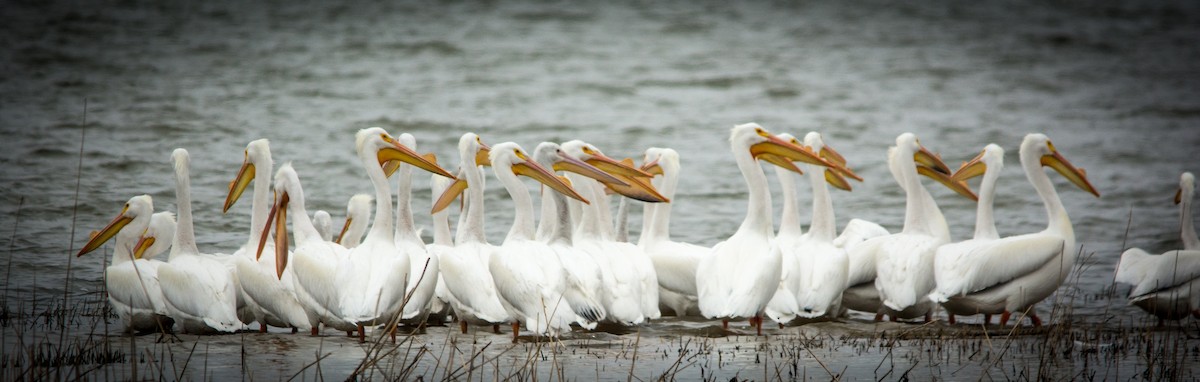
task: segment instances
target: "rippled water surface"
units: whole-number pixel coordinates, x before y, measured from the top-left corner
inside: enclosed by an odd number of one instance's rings
[[[1072,163],[1085,168],[1102,197],[1095,198],[1053,174],[1086,261],[1062,300],[1082,322],[1142,322],[1146,316],[1110,292],[1114,267],[1122,248],[1136,245],[1155,253],[1180,246],[1178,212],[1171,202],[1180,171],[1200,171],[1200,10],[1186,2],[1084,4],[1011,1],[984,4],[945,2],[855,4],[821,3],[626,2],[587,4],[522,2],[422,4],[216,1],[184,4],[128,1],[111,3],[19,2],[4,5],[0,34],[0,130],[0,249],[6,257],[5,299],[11,310],[65,294],[77,298],[100,288],[105,255],[71,256],[91,231],[102,227],[131,195],[151,194],[159,210],[175,210],[169,153],[178,146],[191,150],[198,244],[204,252],[233,252],[246,239],[250,208],[240,205],[224,216],[219,209],[249,140],[269,137],[276,163],[293,162],[304,182],[309,210],[326,209],[340,222],[348,196],[372,190],[353,154],[353,132],[372,125],[416,135],[421,151],[434,151],[448,167],[458,162],[454,146],[462,132],[478,132],[488,144],[513,140],[530,149],[540,142],[585,139],[615,157],[635,157],[650,146],[673,147],[681,153],[683,170],[671,231],[676,239],[710,246],[733,232],[744,214],[746,191],[728,148],[728,131],[734,124],[756,121],[776,133],[820,131],[867,181],[833,196],[839,223],[862,217],[898,231],[903,218],[903,195],[885,168],[884,153],[900,132],[911,131],[952,166],[971,158],[987,143],[998,143],[1009,152],[996,199],[997,226],[1004,236],[1041,230],[1046,213],[1017,164],[1017,145],[1027,132],[1045,132]],[[957,240],[973,233],[974,205],[929,182]],[[487,236],[500,243],[513,215],[507,197],[494,181],[488,192]],[[416,181],[414,210],[428,211],[428,183]],[[808,191],[801,187],[803,221],[807,221]],[[633,208],[631,228],[638,229],[640,208]],[[668,336],[670,324],[649,325]]]

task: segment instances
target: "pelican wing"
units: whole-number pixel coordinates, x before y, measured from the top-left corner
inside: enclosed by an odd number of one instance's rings
[[[696,296],[696,270],[701,258],[711,252],[711,248],[704,247],[688,243],[669,241],[658,241],[644,248],[645,253],[649,256],[653,263],[656,272],[659,285],[666,290],[683,295]]]
[[[881,245],[877,259],[876,286],[885,305],[896,310],[903,310],[914,305],[933,289],[933,260],[935,248],[941,244],[937,239],[926,235],[899,234],[885,237],[887,241]]]
[[[593,258],[582,252],[565,245],[551,245],[558,255],[564,271],[567,287],[565,297],[575,313],[587,321],[596,322],[605,319],[607,314],[602,304],[601,295],[603,286],[602,275],[600,268]]]
[[[963,291],[970,294],[1017,278],[1035,271],[1050,263],[1062,259],[1060,255],[1065,251],[1073,251],[1073,248],[1064,248],[1065,242],[1062,236],[1043,232],[1009,237],[991,241],[975,248],[965,256],[971,258],[978,258],[979,260],[972,259],[965,268],[961,269],[967,282]]]
[[[852,219],[847,224],[840,235],[834,239],[833,244],[838,247],[843,248],[849,251],[859,244],[871,238],[888,235],[889,233],[885,228],[876,223],[859,219]]]
[[[451,304],[457,313],[489,323],[502,323],[509,320],[509,315],[501,305],[492,276],[488,270],[486,260],[491,257],[491,247],[483,244],[469,243],[454,247],[439,257],[442,277],[447,290],[452,298]]]
[[[276,273],[274,261],[257,262],[245,257],[236,257],[237,270],[236,274],[241,289],[245,296],[267,314],[278,318],[284,324],[304,330],[310,329],[311,325],[304,309],[298,301],[290,286],[279,279]],[[264,256],[262,260],[273,259],[273,256]],[[270,252],[275,252],[271,247]]]
[[[169,306],[186,317],[202,321],[211,328],[221,331],[232,332],[242,327],[237,315],[236,310],[237,292],[229,270],[225,264],[200,255],[178,256],[159,268],[159,278],[164,297]]]
[[[138,259],[133,261],[110,266],[106,270],[106,286],[110,299],[123,305],[137,313],[145,312],[166,315],[167,313],[165,302],[159,282],[158,275],[158,268],[163,261]],[[128,310],[117,314],[124,315],[130,313]]]
[[[1115,281],[1134,286],[1129,295],[1131,299],[1184,284],[1200,278],[1200,250],[1177,250],[1169,251],[1161,255],[1153,255],[1137,248],[1132,248],[1122,254],[1118,267]]]

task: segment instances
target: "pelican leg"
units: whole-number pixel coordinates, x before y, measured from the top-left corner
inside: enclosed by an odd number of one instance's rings
[[[1034,327],[1041,327],[1042,325],[1042,321],[1039,316],[1035,313],[1031,313],[1030,316],[1031,321]]]
[[[984,325],[989,325],[991,324],[992,314],[984,314]]]
[[[519,322],[515,321],[512,323],[513,335],[513,343],[517,343],[518,339],[519,330]]]
[[[1010,318],[1011,312],[1005,310],[1001,315],[1000,319],[999,324],[1002,327],[1006,326],[1008,321]]]
[[[896,315],[892,314],[894,315],[889,315],[889,320],[892,322],[898,322],[898,318],[897,315]]]
[[[500,327],[500,325],[498,324],[493,324],[493,330],[494,334],[501,334]]]
[[[948,314],[948,322],[951,326],[952,325],[956,324],[955,314]]]
[[[357,330],[360,343],[365,343],[365,329],[363,324],[358,324],[357,326]]]
[[[932,321],[932,312],[926,312],[924,316],[924,323],[928,323]]]
[[[762,334],[763,320],[761,316],[762,315],[756,315],[753,319],[756,325],[756,334],[759,336],[763,335]]]
[[[258,331],[260,333],[267,333],[267,325],[264,323],[260,323],[260,327]]]
[[[352,331],[346,331],[347,337],[354,337],[355,335],[354,331],[350,330]]]
[[[294,334],[298,333],[298,328],[293,326],[291,331],[293,335]]]
[[[319,330],[317,326],[313,326],[310,331],[310,335],[315,337],[319,335]]]
[[[883,313],[879,312],[876,313],[874,320],[876,322],[882,322],[883,320]]]
[[[729,323],[728,319],[722,319],[722,325],[723,329],[728,330],[728,327]]]
[[[390,325],[389,324],[390,328],[389,332],[392,343],[393,344],[397,343],[396,342],[396,333],[398,325]]]
[[[468,330],[467,323],[465,320],[459,320],[459,326],[462,334],[466,334]]]

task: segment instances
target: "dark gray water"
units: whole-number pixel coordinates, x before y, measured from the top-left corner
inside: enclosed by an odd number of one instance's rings
[[[276,163],[293,162],[304,181],[309,210],[326,209],[340,222],[348,196],[371,189],[353,155],[353,131],[373,125],[416,135],[421,151],[432,151],[453,167],[458,135],[474,130],[487,142],[517,141],[529,149],[542,141],[585,139],[615,157],[636,157],[649,146],[673,147],[682,154],[683,173],[672,224],[675,239],[710,245],[733,233],[743,216],[746,189],[728,151],[728,129],[752,120],[777,133],[819,130],[867,181],[833,197],[840,224],[862,217],[897,231],[903,219],[903,195],[884,167],[885,150],[899,133],[911,131],[953,166],[974,156],[987,143],[998,143],[1009,152],[996,199],[997,226],[1004,236],[1041,230],[1046,214],[1016,162],[1017,145],[1027,132],[1044,132],[1074,164],[1083,167],[1103,197],[1096,199],[1053,174],[1087,260],[1065,299],[1077,320],[1097,323],[1112,315],[1122,322],[1144,320],[1145,314],[1108,295],[1115,264],[1124,246],[1139,246],[1155,253],[1179,246],[1177,210],[1171,201],[1181,171],[1200,171],[1200,10],[1189,2],[994,2],[726,4],[722,2],[512,3],[252,3],[220,1],[186,4],[129,1],[100,4],[89,2],[6,2],[0,12],[0,169],[0,251],[7,252],[5,286],[9,307],[64,295],[77,296],[100,289],[104,254],[70,258],[91,231],[102,227],[131,195],[152,194],[159,210],[174,210],[169,152],[178,146],[191,150],[196,231],[202,252],[232,252],[246,239],[249,208],[240,205],[224,216],[219,209],[248,140],[270,138]],[[958,240],[973,232],[974,205],[942,188],[930,186]],[[489,190],[487,235],[498,243],[512,219],[506,194]],[[428,211],[428,183],[420,179],[415,190],[415,211]]]

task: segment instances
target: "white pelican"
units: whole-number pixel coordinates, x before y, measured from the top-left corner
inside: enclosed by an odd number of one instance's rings
[[[796,281],[798,288],[793,290],[798,308],[797,315],[808,318],[839,315],[842,295],[848,276],[848,256],[845,248],[835,245],[836,223],[832,202],[827,185],[830,184],[839,189],[850,191],[850,185],[842,175],[830,169],[824,169],[809,165],[808,175],[812,188],[812,220],[808,233],[801,237],[793,248],[798,255],[795,268],[791,270],[798,277]],[[818,153],[824,158],[845,166],[845,159],[825,143],[819,133],[811,132],[805,136],[805,145],[811,150]],[[862,181],[856,175],[850,174],[854,179]]]
[[[1195,186],[1193,173],[1184,172],[1181,176],[1179,189],[1175,197],[1175,203],[1180,204],[1181,234],[1185,248],[1166,252],[1161,255],[1152,255],[1138,248],[1131,248],[1122,254],[1116,274],[1115,281],[1131,285],[1130,304],[1137,306],[1159,318],[1158,326],[1162,326],[1165,319],[1177,320],[1184,318],[1189,314],[1200,318],[1200,249],[1188,246],[1190,241],[1196,239],[1196,233],[1193,227],[1190,208]]]
[[[498,332],[498,325],[513,320],[502,305],[491,274],[488,269],[489,260],[496,248],[487,242],[484,233],[484,182],[480,166],[489,164],[489,149],[475,133],[466,133],[460,139],[458,146],[461,162],[461,176],[442,194],[451,196],[439,198],[432,210],[437,212],[449,205],[458,192],[466,191],[465,209],[461,214],[454,247],[439,256],[442,280],[448,292],[449,301],[459,321],[461,332],[466,333],[468,324],[492,325],[494,331]]]
[[[700,310],[706,318],[721,318],[726,325],[729,319],[748,317],[761,334],[761,314],[776,290],[780,279],[781,260],[778,248],[772,245],[774,237],[770,197],[766,176],[755,159],[764,154],[770,154],[793,160],[833,167],[834,165],[820,158],[817,154],[776,137],[757,124],[748,123],[735,126],[730,135],[731,150],[749,189],[749,203],[746,217],[737,231],[729,238],[713,247],[711,254],[703,258],[697,268],[696,280]]]
[[[578,314],[577,322],[586,329],[594,329],[597,322],[605,319],[607,315],[603,305],[603,267],[589,254],[573,245],[573,228],[566,195],[542,188],[542,219],[538,228],[539,233],[545,233],[544,237],[538,237],[539,241],[545,241],[556,254],[563,268],[567,286],[564,296],[574,312]],[[621,180],[602,171],[565,153],[558,144],[543,141],[535,150],[534,159],[545,167],[558,171],[570,171],[581,175],[593,177],[611,183],[625,184]]]
[[[404,293],[409,296],[400,319],[409,324],[422,324],[429,312],[429,305],[434,296],[439,274],[439,258],[427,251],[425,244],[418,234],[413,219],[411,208],[412,169],[407,166],[402,166],[397,169],[398,177],[395,240],[396,247],[410,259],[409,279]],[[416,139],[410,134],[404,133],[399,136],[400,144],[416,151]],[[436,158],[431,154],[427,156],[431,163],[436,163]]]
[[[332,235],[332,217],[326,210],[317,210],[313,215],[312,219],[314,226],[317,230],[320,237],[324,240],[329,241],[333,241],[334,239]]]
[[[760,158],[771,159],[767,162],[778,164],[774,169],[780,186],[783,203],[779,228],[772,240],[772,248],[778,248],[780,259],[780,280],[774,293],[764,310],[766,316],[780,325],[780,327],[796,318],[799,310],[795,293],[800,289],[798,259],[801,255],[797,250],[802,240],[803,233],[799,219],[800,214],[795,179],[792,172],[803,174],[801,170],[789,161],[778,159],[766,153]],[[798,146],[803,145],[788,133],[777,134],[778,138]]]
[[[93,251],[115,236],[116,242],[111,263],[105,270],[106,289],[110,303],[128,332],[170,331],[173,323],[168,314],[158,279],[158,268],[164,262],[150,258],[166,249],[170,242],[164,238],[173,236],[175,223],[170,212],[153,213],[152,198],[147,195],[139,195],[130,199],[116,218],[89,240],[79,252],[77,256]]]
[[[223,214],[232,207],[253,181],[254,188],[251,209],[251,222],[247,241],[233,255],[239,289],[244,301],[260,326],[259,331],[265,333],[268,325],[310,331],[316,323],[315,316],[310,317],[295,296],[290,279],[282,280],[276,276],[276,259],[271,256],[263,257],[257,256],[260,241],[265,240],[260,236],[266,226],[270,207],[270,176],[273,166],[268,139],[258,139],[247,144],[244,154],[244,160],[228,192],[223,209]],[[274,244],[268,239],[262,242],[267,252],[274,252]],[[260,171],[264,176],[257,176]]]
[[[361,241],[362,237],[365,233],[371,216],[371,209],[373,201],[373,197],[368,194],[356,194],[350,198],[347,204],[346,215],[346,220],[337,238],[336,242],[348,249],[356,247]],[[438,174],[435,177],[441,178]]]
[[[189,166],[189,153],[180,147],[172,153],[175,171],[177,215],[178,220],[168,262],[159,266],[159,279],[169,314],[188,333],[209,332],[233,332],[243,327],[237,315],[237,300],[238,292],[231,270],[225,265],[227,254],[210,255],[200,253],[196,245],[192,217]]]
[[[284,164],[275,173],[275,202],[260,234],[260,242],[256,249],[256,257],[262,258],[262,252],[268,241],[270,230],[274,229],[273,255],[275,268],[271,270],[271,276],[290,285],[290,290],[304,311],[311,335],[319,334],[318,323],[351,333],[358,328],[356,323],[342,318],[340,311],[341,290],[337,279],[339,268],[347,259],[349,251],[338,244],[324,240],[319,236],[306,211],[304,193],[297,173],[290,164]],[[287,226],[288,216],[295,216],[291,230],[295,239],[295,251],[288,252]]]
[[[1116,274],[1116,281],[1134,286],[1130,294],[1130,303],[1159,317],[1159,326],[1163,325],[1165,319],[1181,319],[1190,313],[1200,318],[1200,250],[1189,248],[1189,241],[1194,240],[1196,236],[1191,219],[1190,206],[1194,191],[1194,176],[1188,171],[1181,175],[1179,189],[1175,197],[1175,203],[1180,204],[1181,236],[1185,248],[1181,250],[1172,250],[1157,256],[1148,253],[1138,248],[1131,248],[1123,253]]]
[[[382,128],[373,127],[361,130],[356,134],[356,147],[359,158],[375,189],[376,208],[373,225],[360,245],[350,250],[347,260],[338,271],[337,284],[342,291],[339,312],[343,320],[358,323],[360,340],[365,340],[364,324],[385,324],[401,312],[410,271],[410,260],[406,252],[401,251],[395,244],[394,220],[391,202],[391,191],[383,166],[387,162],[397,160],[411,164],[430,172],[453,178],[449,173],[413,151],[391,136]]]
[[[950,241],[949,229],[943,216],[932,197],[919,181],[918,174],[929,176],[960,193],[973,197],[973,193],[961,183],[956,183],[949,178],[949,170],[939,157],[924,148],[913,134],[905,133],[898,136],[894,148],[889,150],[889,167],[900,185],[906,191],[906,217],[902,232],[868,240],[857,246],[850,258],[875,258],[876,274],[875,283],[882,305],[877,312],[877,320],[881,314],[888,314],[893,320],[923,316],[929,321],[933,304],[924,297],[934,288],[933,269],[933,255],[937,247]]]
[[[545,243],[535,240],[534,216],[531,198],[525,185],[518,180],[517,175],[528,176],[559,192],[585,202],[570,186],[531,159],[516,143],[506,142],[493,146],[489,159],[497,179],[502,183],[514,201],[515,212],[513,224],[503,243],[489,261],[489,268],[503,304],[508,311],[517,321],[513,321],[514,343],[522,320],[530,331],[538,334],[555,336],[570,331],[570,324],[576,320],[576,314],[563,298],[567,290],[566,277],[556,253]]]
[[[672,240],[669,232],[672,203],[667,203],[644,204],[642,230],[637,244],[652,260],[657,276],[659,291],[660,305],[666,304],[680,318],[698,310],[698,304],[696,288],[696,269],[700,260],[711,252],[711,248]],[[658,181],[657,187],[663,197],[674,200],[681,168],[679,155],[674,149],[652,147],[645,151],[642,170],[662,177]]]
[[[1028,134],[1022,143],[1019,153],[1022,166],[1046,208],[1048,221],[1048,227],[1040,232],[1003,238],[975,248],[970,254],[961,258],[965,260],[957,268],[965,281],[962,288],[938,291],[944,296],[964,299],[961,303],[976,306],[980,313],[1002,313],[1000,324],[1005,325],[1011,313],[1029,311],[1029,317],[1035,326],[1042,324],[1032,306],[1052,294],[1071,272],[1077,255],[1072,224],[1049,178],[1041,167],[1050,166],[1078,187],[1098,197],[1099,194],[1087,179],[1083,170],[1075,168],[1055,149],[1049,138],[1041,134]],[[956,180],[964,180],[984,172],[983,165],[969,165],[956,174]]]
[[[579,140],[573,140],[560,145],[567,155],[619,176],[628,186],[600,182],[587,176],[571,173],[566,175],[585,197],[595,203],[589,205],[571,204],[580,206],[581,211],[577,220],[573,240],[573,245],[591,255],[603,269],[605,292],[601,298],[609,321],[624,325],[638,324],[647,319],[655,319],[661,316],[658,304],[658,282],[653,262],[639,247],[630,243],[616,242],[605,187],[626,196],[649,202],[667,201],[653,187],[634,177],[652,177],[652,175],[606,156],[596,147]]]
[[[449,223],[449,210],[442,210],[431,214],[433,230],[433,242],[426,245],[426,249],[431,256],[436,256],[439,260],[439,269],[441,259],[453,246],[453,238]],[[439,271],[433,300],[430,305],[431,315],[429,319],[430,322],[444,323],[447,315],[451,309],[450,302],[453,297]],[[450,180],[434,173],[431,177],[431,185],[432,201],[435,202],[450,185]]]
[[[964,272],[971,267],[970,263],[980,259],[972,254],[977,250],[994,244],[1000,237],[994,223],[993,205],[996,183],[1003,165],[1004,150],[996,144],[988,144],[980,154],[970,161],[965,163],[956,175],[960,174],[970,166],[983,166],[984,171],[978,194],[976,227],[973,238],[961,242],[946,244],[937,249],[934,261],[935,291],[929,295],[933,302],[941,303],[948,313],[948,323],[955,324],[955,315],[971,315],[985,313],[985,324],[990,322],[991,312],[982,311],[982,307],[973,305],[970,300],[958,299],[948,300],[948,297],[970,288],[971,279]]]

